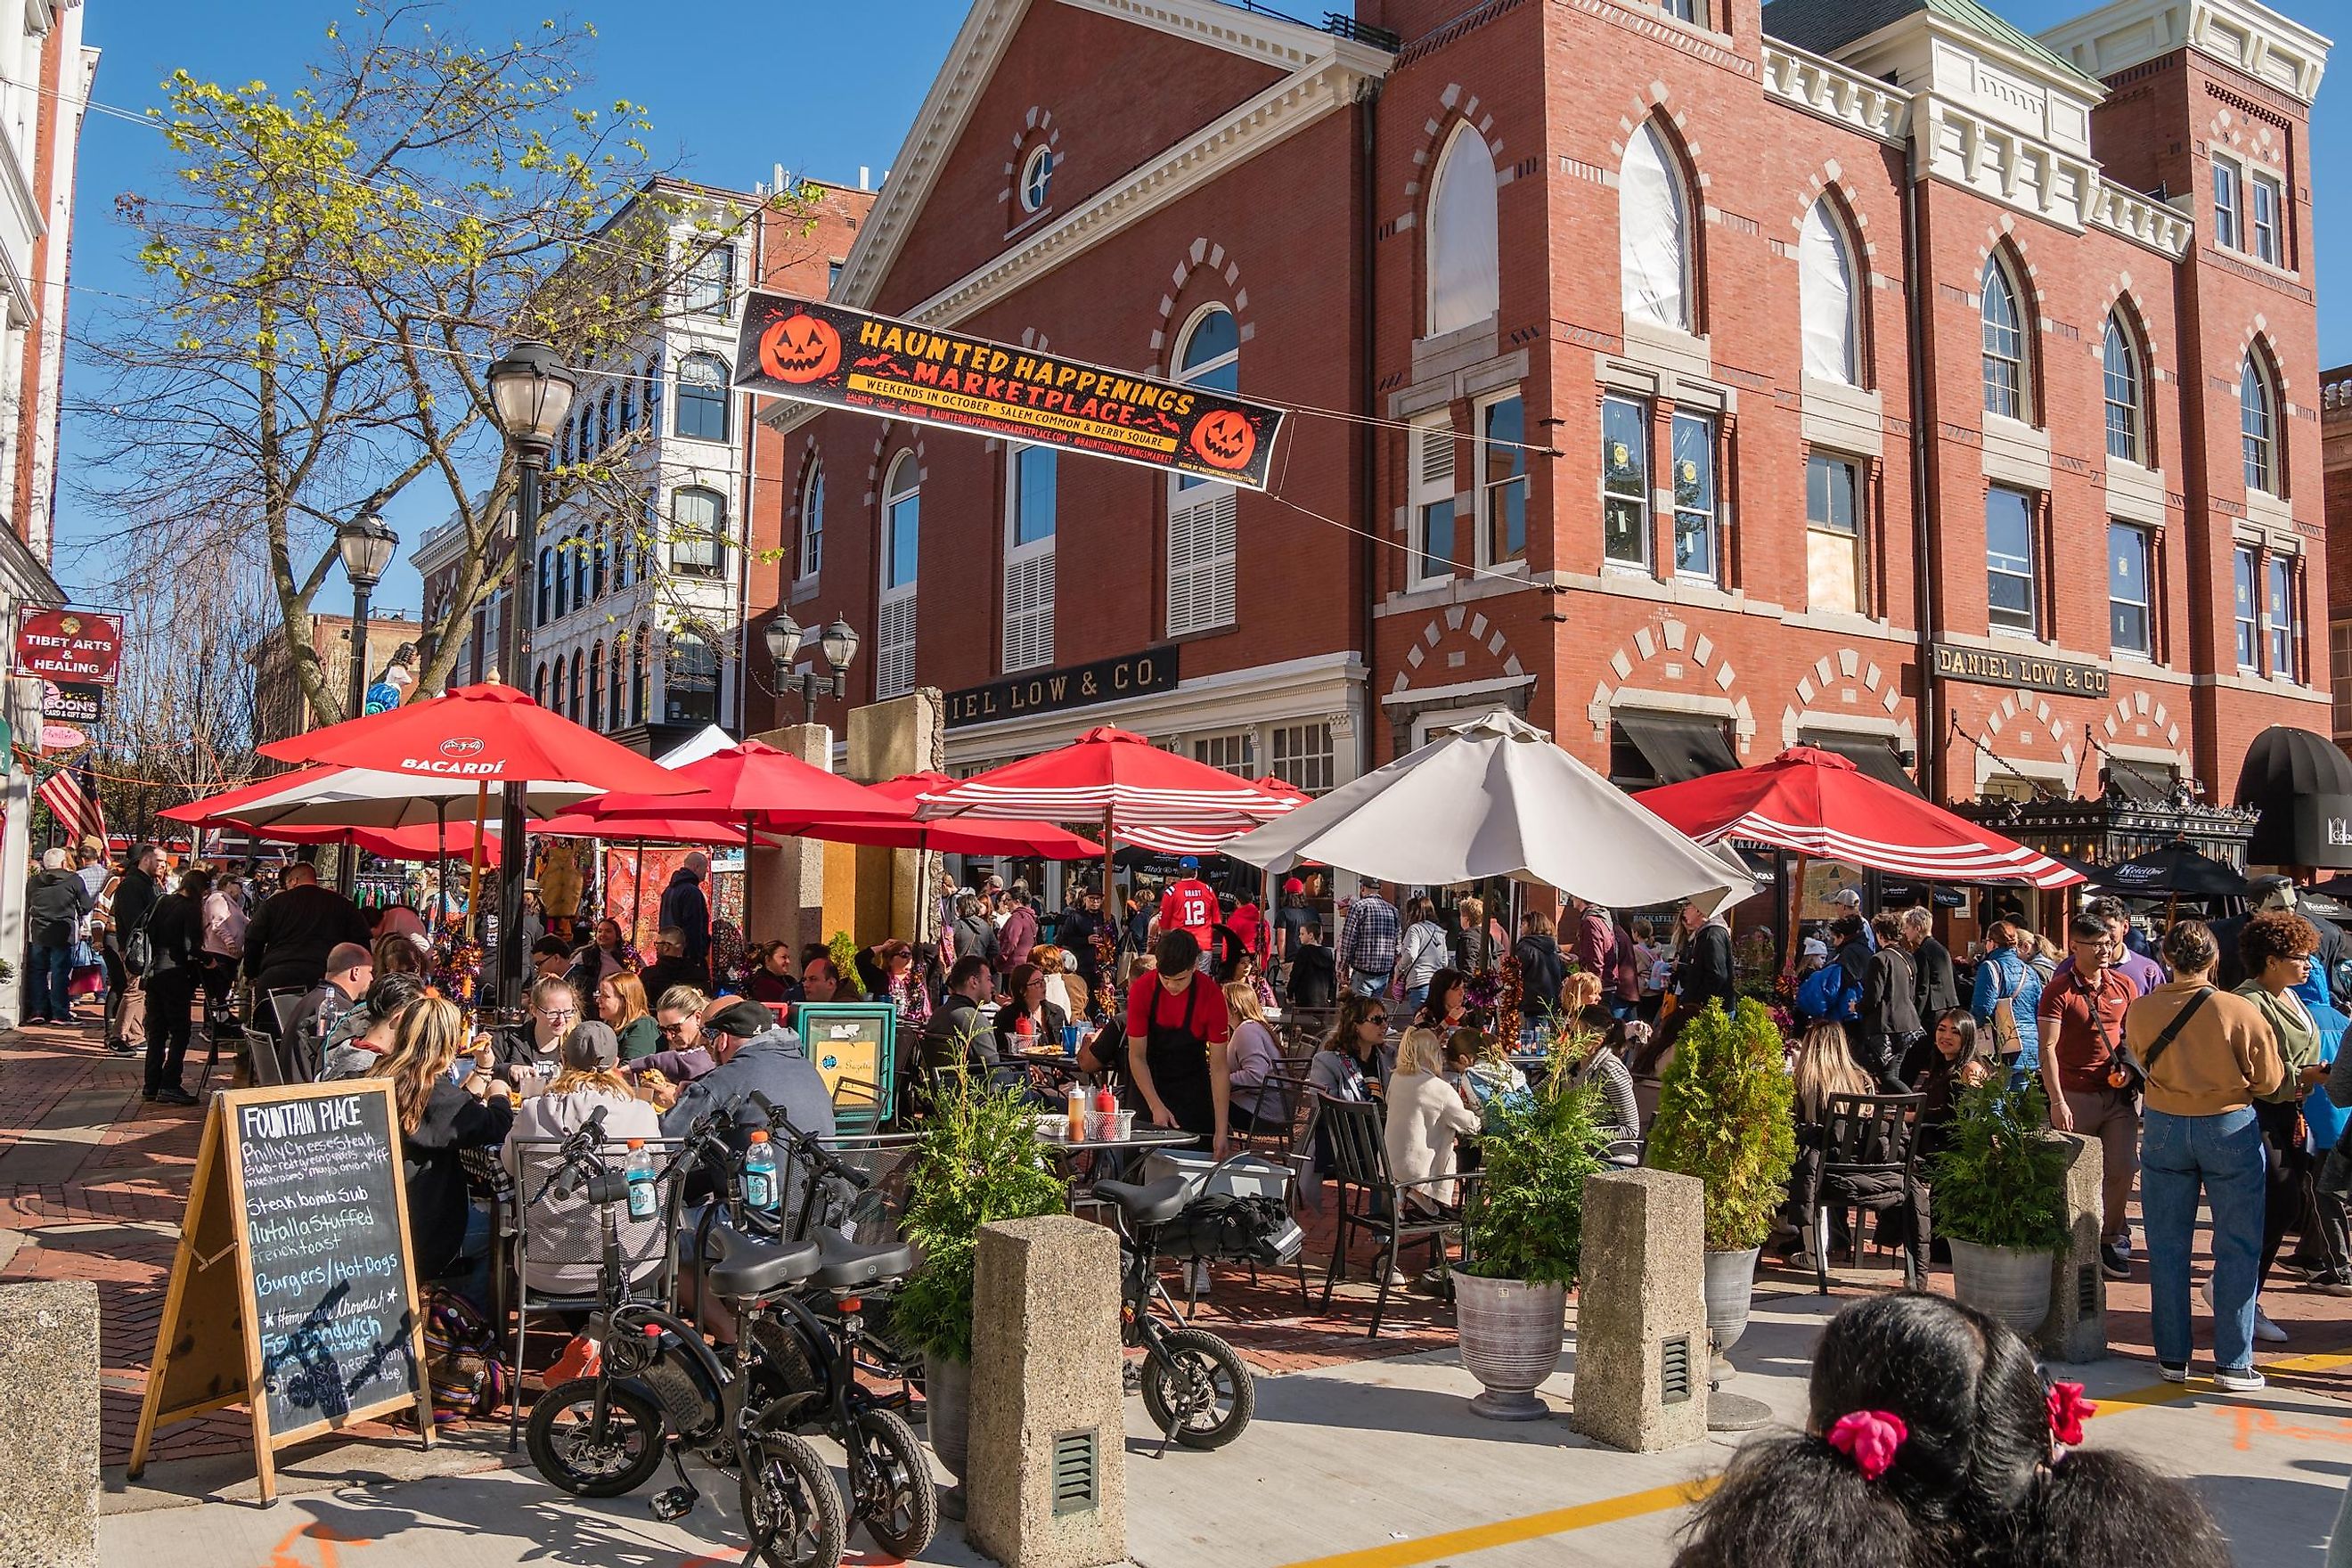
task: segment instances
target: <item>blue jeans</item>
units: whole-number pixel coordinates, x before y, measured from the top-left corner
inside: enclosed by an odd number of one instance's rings
[[[2210,1116],[2183,1117],[2152,1110],[2145,1111],[2140,1178],[2145,1230],[2151,1276],[2151,1317],[2155,1350],[2160,1363],[2183,1366],[2190,1360],[2189,1262],[2200,1184],[2212,1218],[2215,1367],[2230,1372],[2252,1366],[2252,1331],[2265,1198],[2265,1159],[2254,1110],[2245,1108]]]
[[[1391,973],[1385,973],[1375,974],[1363,971],[1350,971],[1348,985],[1351,994],[1361,996],[1379,996],[1384,994],[1390,983]]]
[[[70,984],[72,947],[36,945],[30,949],[24,994],[24,1016],[27,1018],[70,1019]]]
[[[1416,1016],[1427,999],[1429,986],[1424,984],[1406,987],[1403,1001],[1408,1014]]]

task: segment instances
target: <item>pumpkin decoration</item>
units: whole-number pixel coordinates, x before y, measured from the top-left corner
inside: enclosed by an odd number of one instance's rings
[[[829,374],[838,366],[841,350],[840,335],[830,323],[799,310],[768,327],[760,339],[760,358],[763,372],[779,380],[794,384],[808,384]]]
[[[1189,443],[1195,455],[1213,468],[1229,472],[1245,468],[1254,453],[1257,437],[1254,426],[1246,416],[1233,409],[1219,409],[1213,411],[1195,425]]]

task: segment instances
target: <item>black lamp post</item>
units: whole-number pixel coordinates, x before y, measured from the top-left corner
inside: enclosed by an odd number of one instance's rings
[[[337,548],[354,597],[351,627],[347,717],[355,719],[363,713],[368,679],[370,605],[372,595],[393,560],[398,545],[397,535],[371,507],[337,531]],[[354,887],[358,851],[347,844],[337,858],[339,889],[348,897]]]
[[[847,696],[847,671],[860,644],[856,631],[843,619],[837,618],[815,637],[830,672],[822,675],[813,669],[795,673],[788,667],[805,637],[803,629],[783,609],[779,608],[763,634],[772,658],[776,691],[780,697],[796,689],[803,702],[803,721],[807,721],[817,700],[827,697],[840,698]]]
[[[507,682],[522,688],[529,582],[536,552],[540,477],[572,405],[575,381],[552,347],[529,342],[516,343],[487,372],[491,400],[518,468],[518,491],[500,663]],[[520,1017],[525,955],[522,941],[522,897],[529,860],[525,825],[526,780],[509,780],[503,784],[497,1003],[506,1022]]]

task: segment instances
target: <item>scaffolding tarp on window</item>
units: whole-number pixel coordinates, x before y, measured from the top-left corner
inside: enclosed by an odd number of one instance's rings
[[[1681,183],[1669,165],[1669,156],[1654,127],[1646,125],[1634,134],[1621,172],[1620,202],[1622,308],[1628,315],[1685,331],[1690,323],[1686,296],[1686,220]]]
[[[1801,242],[1801,313],[1804,374],[1814,377],[1851,384],[1856,380],[1851,261],[1845,242],[1824,200],[1816,203],[1805,219]]]

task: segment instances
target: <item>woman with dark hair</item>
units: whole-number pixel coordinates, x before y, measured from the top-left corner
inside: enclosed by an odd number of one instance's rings
[[[2084,1418],[2095,1408],[2074,1383],[2044,1383],[2032,1352],[2014,1332],[1982,1313],[1938,1296],[1906,1291],[1874,1298],[1845,1310],[1825,1328],[1813,1358],[1805,1432],[1751,1440],[1735,1458],[1721,1486],[1698,1506],[1675,1568],[1930,1568],[1964,1563],[1991,1568],[2226,1568],[2231,1556],[2212,1521],[2189,1489],[2126,1455],[2082,1450]]]
[[[1909,1052],[1901,1070],[1907,1091],[1925,1097],[1918,1114],[1918,1154],[1923,1161],[1945,1148],[1958,1094],[1985,1081],[1993,1068],[1981,1050],[1976,1019],[1967,1008],[1953,1007],[1937,1017],[1931,1033]]]
[[[1467,977],[1458,969],[1444,967],[1435,972],[1425,987],[1425,996],[1413,1014],[1411,1026],[1431,1028],[1440,1031],[1441,1039],[1464,1022]]]
[[[1566,966],[1557,942],[1557,926],[1549,913],[1531,909],[1521,915],[1521,934],[1513,953],[1520,964],[1521,993],[1519,1029],[1522,1044],[1537,1038],[1541,1025],[1559,1006]],[[1499,1020],[1499,1026],[1508,1028],[1510,1020]]]
[[[2315,927],[2291,910],[2273,910],[2251,915],[2240,934],[2239,950],[2248,979],[2236,991],[2254,1005],[2271,1028],[2284,1069],[2278,1089],[2256,1101],[2253,1110],[2262,1133],[2265,1163],[2264,1213],[2257,1281],[2258,1294],[2273,1268],[2286,1230],[2301,1211],[2304,1179],[2312,1163],[2299,1131],[2304,1069],[2320,1065],[2318,1026],[2294,988],[2306,980],[2320,940]],[[2256,1303],[2253,1338],[2268,1342],[2284,1342],[2286,1335]]]
[[[1433,902],[1424,895],[1412,899],[1406,908],[1406,921],[1395,972],[1402,997],[1408,1007],[1418,1010],[1430,994],[1435,976],[1452,963],[1445,929],[1438,923]]]
[[[1381,1093],[1385,1068],[1386,1005],[1382,998],[1349,994],[1339,999],[1333,1026],[1323,1046],[1310,1060],[1309,1088],[1334,1099],[1358,1103]]]
[[[1215,1157],[1223,1157],[1228,1121],[1231,1069],[1226,1050],[1232,1026],[1224,997],[1213,977],[1198,972],[1200,944],[1181,928],[1162,931],[1154,943],[1155,972],[1138,975],[1129,988],[1126,1014],[1129,1068],[1135,1088],[1155,1126],[1182,1129],[1207,1142]]]
[[[185,1107],[199,1103],[182,1085],[183,1066],[191,1034],[191,1009],[203,975],[203,906],[214,881],[210,872],[197,868],[182,875],[175,890],[158,899],[143,920],[152,954],[141,978],[146,999],[146,1043],[142,1100]]]
[[[999,1058],[1018,1063],[1022,1050],[1049,1047],[1060,1051],[1068,1017],[1063,1008],[1046,999],[1046,974],[1038,965],[1025,962],[1015,965],[1007,982],[1008,1001],[995,1013],[993,1025]]]
[[[746,987],[751,999],[764,1004],[796,1004],[804,998],[791,942],[773,940],[759,944],[755,963]]]

